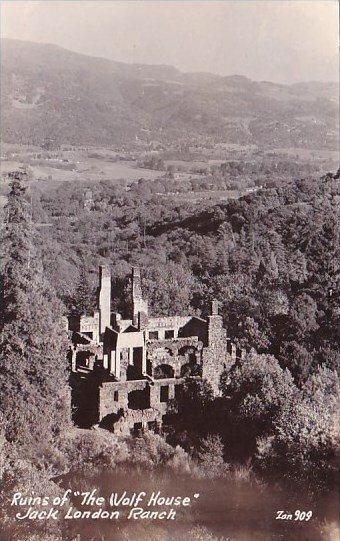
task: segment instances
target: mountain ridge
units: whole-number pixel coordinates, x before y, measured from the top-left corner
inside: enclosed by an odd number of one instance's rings
[[[242,75],[222,76],[203,72],[183,73],[174,67],[165,65],[130,64],[70,51],[57,45],[6,39],[1,39],[2,86],[1,90],[2,136],[4,141],[42,145],[48,140],[55,144],[94,145],[126,144],[137,139],[147,142],[155,139],[167,144],[178,141],[207,140],[230,143],[309,148],[337,148],[338,83],[301,82],[290,85],[253,81]]]

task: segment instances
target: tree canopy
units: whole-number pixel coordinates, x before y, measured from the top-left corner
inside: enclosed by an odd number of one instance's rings
[[[66,358],[67,344],[65,328],[62,318],[62,306],[50,284],[45,279],[37,250],[32,241],[33,231],[29,204],[26,197],[27,192],[22,175],[19,174],[13,179],[6,209],[6,219],[3,244],[4,252],[2,273],[3,283],[3,308],[1,324],[2,340],[0,347],[0,373],[1,413],[3,418],[6,437],[12,441],[28,442],[35,439],[51,439],[68,421],[68,405],[67,362]]]

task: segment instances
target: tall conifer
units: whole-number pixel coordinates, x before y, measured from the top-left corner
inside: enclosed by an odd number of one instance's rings
[[[27,443],[41,439],[51,439],[68,421],[68,409],[67,360],[66,362],[67,339],[62,320],[62,307],[56,296],[54,291],[44,278],[40,261],[32,242],[33,232],[22,174],[18,173],[13,179],[5,211],[5,227],[3,242],[2,282],[3,286],[3,310],[1,322],[2,338],[0,348],[0,386],[1,400],[0,411],[3,418],[6,436],[9,440]]]

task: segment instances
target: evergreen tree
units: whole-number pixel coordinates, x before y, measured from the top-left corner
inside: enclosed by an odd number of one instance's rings
[[[221,478],[227,471],[228,466],[225,463],[223,458],[224,452],[224,446],[220,436],[209,434],[207,437],[201,440],[201,444],[198,453],[198,458],[201,469],[205,477],[212,478]]]
[[[92,292],[92,288],[89,282],[84,260],[82,266],[80,270],[79,278],[78,282],[74,301],[73,312],[79,315],[90,315],[94,308],[93,303]]]
[[[307,265],[306,259],[303,253],[298,249],[290,255],[289,262],[289,269],[290,279],[294,282],[299,284],[303,284],[306,280],[308,276]]]
[[[4,252],[2,273],[3,291],[3,310],[1,322],[2,338],[0,349],[0,389],[1,399],[0,412],[4,421],[5,436],[10,440],[25,443],[40,440],[49,440],[64,426],[68,417],[68,396],[66,352],[67,342],[62,319],[62,307],[50,285],[46,282],[42,273],[42,268],[32,243],[32,229],[28,204],[25,197],[26,189],[23,185],[22,175],[18,173],[13,179],[6,209],[6,220],[3,243]]]

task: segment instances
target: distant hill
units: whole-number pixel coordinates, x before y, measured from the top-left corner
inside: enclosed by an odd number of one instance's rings
[[[291,147],[325,149],[337,149],[338,87],[337,83],[321,83],[313,82],[290,85],[281,85],[268,82],[255,82],[243,76],[224,77],[206,73],[182,73],[171,66],[127,64],[78,54],[56,46],[15,40],[1,40],[1,80],[2,139],[7,142],[39,145],[49,142],[53,144],[98,145],[122,144],[138,140],[167,142],[207,138],[214,142],[266,145],[272,147]]]

